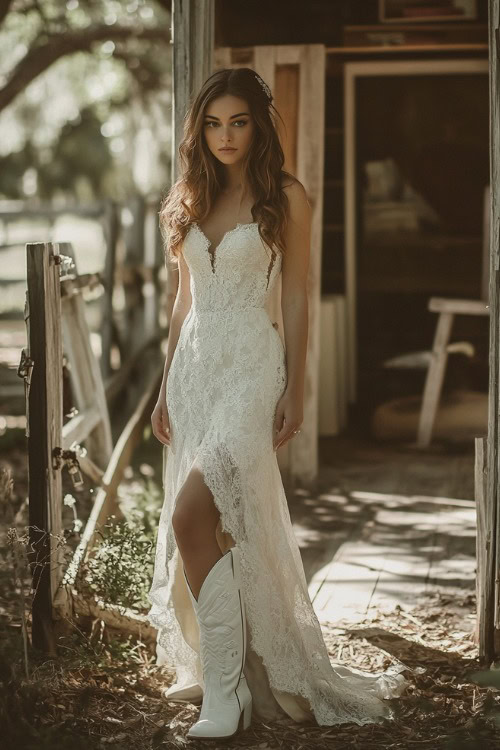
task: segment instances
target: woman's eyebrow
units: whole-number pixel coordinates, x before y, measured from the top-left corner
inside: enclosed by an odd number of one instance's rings
[[[232,119],[243,115],[247,115],[250,113],[246,112],[242,112],[233,115],[228,119]],[[219,120],[217,117],[207,114],[204,116],[212,119]]]

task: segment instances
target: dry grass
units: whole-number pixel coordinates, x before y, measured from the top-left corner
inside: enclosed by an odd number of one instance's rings
[[[228,742],[210,742],[210,747],[302,750],[362,748],[366,749],[419,748],[455,750],[487,750],[500,747],[500,679],[495,687],[479,686],[477,652],[469,634],[474,615],[474,597],[468,592],[459,600],[441,596],[417,604],[409,611],[380,612],[374,617],[351,628],[347,622],[324,626],[325,639],[332,658],[359,668],[377,671],[398,660],[407,666],[411,685],[406,694],[394,702],[396,720],[380,725],[372,724],[361,727],[351,724],[328,727],[295,724],[291,721],[264,723],[253,721],[250,729]],[[112,747],[118,750],[161,748],[199,748],[207,744],[186,739],[187,728],[197,719],[198,707],[168,703],[160,691],[173,680],[169,668],[156,666],[151,649],[144,644],[120,641],[96,622],[93,627],[60,639],[57,658],[46,660],[42,654],[31,653],[31,678],[24,678],[18,623],[2,617],[0,673],[4,681],[1,709],[2,735],[12,748],[39,749]],[[489,671],[492,680],[499,672]]]

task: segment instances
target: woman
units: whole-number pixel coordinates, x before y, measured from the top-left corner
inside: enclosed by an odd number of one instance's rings
[[[170,255],[178,261],[179,286],[172,314],[163,380],[151,423],[156,437],[169,448],[164,468],[165,501],[160,518],[149,619],[158,628],[163,660],[176,667],[177,682],[165,692],[168,700],[202,702],[199,720],[189,729],[188,736],[202,738],[228,737],[249,725],[252,713],[263,721],[286,715],[299,722],[313,719],[327,725],[350,721],[363,725],[392,715],[381,697],[394,697],[404,688],[404,678],[364,674],[331,664],[311,602],[275,452],[298,433],[303,419],[303,397],[308,324],[307,289],[311,211],[303,185],[283,169],[284,157],[276,131],[277,115],[269,88],[251,68],[219,70],[206,80],[186,116],[184,137],[180,145],[181,177],[171,189],[159,215]],[[281,272],[284,342],[265,309]]]

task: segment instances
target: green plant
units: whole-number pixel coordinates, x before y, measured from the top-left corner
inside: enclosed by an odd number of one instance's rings
[[[139,526],[127,520],[115,522],[112,515],[110,521],[97,531],[101,539],[92,556],[86,561],[81,572],[84,584],[91,592],[101,597],[107,602],[143,611],[148,606],[147,589],[152,578],[153,568],[153,543]]]

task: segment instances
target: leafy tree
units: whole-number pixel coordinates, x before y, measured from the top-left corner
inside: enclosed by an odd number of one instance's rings
[[[11,198],[29,197],[26,174],[36,174],[36,186],[30,192],[40,198],[49,198],[59,192],[74,194],[77,199],[108,194],[119,200],[137,189],[134,173],[134,138],[141,129],[151,133],[152,157],[165,180],[168,174],[170,128],[168,108],[171,104],[170,5],[169,0],[55,0],[0,0],[0,48],[5,52],[0,58],[0,127],[4,136],[0,142],[0,195]],[[163,181],[157,174],[156,183]]]
[[[8,49],[9,42],[14,44],[14,54],[4,57],[4,66],[13,60],[12,68],[8,71],[2,70],[3,84],[0,88],[0,111],[10,104],[33,80],[61,58],[79,51],[92,52],[95,45],[109,41],[115,44],[114,56],[126,63],[129,71],[143,90],[150,90],[158,86],[161,70],[158,64],[156,43],[164,44],[169,41],[168,31],[170,4],[167,0],[155,0],[151,3],[144,0],[133,0],[123,3],[116,0],[68,0],[65,4],[52,0],[0,0],[0,38],[3,49]]]

